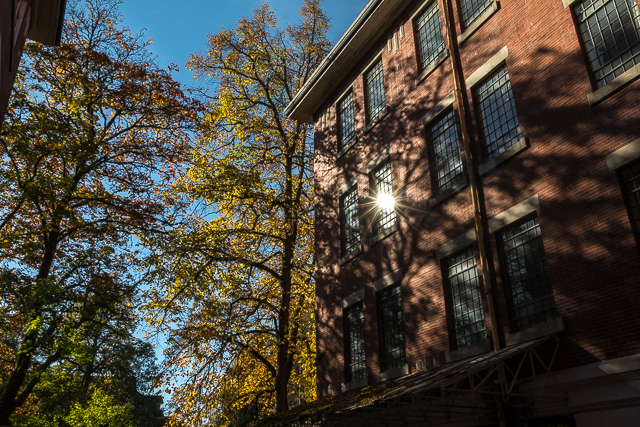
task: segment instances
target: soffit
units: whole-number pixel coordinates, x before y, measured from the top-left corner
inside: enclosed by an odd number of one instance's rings
[[[27,37],[32,40],[48,45],[58,45],[60,41],[64,19],[66,4],[66,0],[34,0],[32,4],[30,28]]]

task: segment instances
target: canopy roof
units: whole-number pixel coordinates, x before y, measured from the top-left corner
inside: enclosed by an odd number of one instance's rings
[[[432,425],[448,423],[453,416],[459,421],[464,419],[475,420],[482,417],[493,416],[497,405],[530,406],[538,399],[544,399],[541,393],[549,374],[559,343],[557,337],[549,336],[478,356],[451,363],[428,370],[424,370],[395,380],[376,384],[296,407],[289,411],[260,421],[258,426],[322,426],[385,425],[423,425],[427,421]],[[551,356],[549,362],[544,362],[540,354]],[[522,381],[526,377],[528,386],[522,388]]]

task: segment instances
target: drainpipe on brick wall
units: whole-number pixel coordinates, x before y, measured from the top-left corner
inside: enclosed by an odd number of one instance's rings
[[[465,83],[461,76],[458,59],[459,47],[451,26],[453,12],[449,0],[441,0],[444,4],[443,8],[446,34],[450,51],[450,56],[454,80],[455,98],[459,113],[462,133],[462,141],[469,175],[470,189],[474,210],[475,228],[480,256],[481,278],[485,292],[491,325],[494,351],[498,351],[500,347],[497,318],[495,308],[487,253],[485,229],[484,224],[486,220],[486,211],[480,200],[478,186],[478,180],[476,176],[475,158],[471,148],[471,140],[468,129],[465,103],[463,94],[466,89]]]

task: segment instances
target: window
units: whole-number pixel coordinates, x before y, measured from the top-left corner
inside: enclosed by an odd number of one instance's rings
[[[546,259],[541,236],[541,232],[537,217],[524,220],[498,234],[498,243],[510,293],[511,301],[511,315],[516,331],[553,320],[557,315],[552,289],[548,277]]]
[[[353,94],[351,91],[343,100],[339,102],[338,108],[339,128],[338,149],[340,150],[349,144],[355,137]]]
[[[365,349],[364,342],[364,320],[363,303],[359,302],[345,310],[345,336],[346,364],[347,374],[346,381],[349,382],[366,377]]]
[[[461,0],[460,4],[461,8],[462,16],[462,20],[465,28],[467,28],[471,25],[485,12],[492,6],[494,0]]]
[[[402,299],[399,284],[384,289],[378,293],[378,298],[381,323],[381,348],[382,352],[381,356],[382,372],[404,366],[406,362],[405,355],[405,347],[403,330],[402,307]]]
[[[628,207],[630,219],[632,224],[632,228],[635,234],[637,239],[640,237],[640,162],[637,162],[630,165],[623,167],[619,171],[623,193]]]
[[[458,349],[474,345],[483,341],[486,337],[484,315],[475,257],[472,247],[442,260],[447,274],[446,279],[450,294],[451,310],[455,340]]]
[[[386,199],[393,200],[393,191],[392,184],[391,165],[389,161],[386,161],[385,163],[373,171],[373,175],[377,200],[384,200]],[[374,236],[381,233],[395,225],[396,216],[394,206],[392,203],[377,203],[376,212],[375,231]]]
[[[574,9],[579,27],[597,87],[602,87],[612,80],[640,62],[640,11],[636,0],[584,0],[575,6]]]
[[[340,200],[341,207],[342,248],[343,256],[353,253],[360,248],[359,211],[357,186],[354,185],[352,190],[342,196]]]
[[[382,61],[381,59],[366,73],[365,78],[368,121],[371,122],[375,120],[381,112],[385,111],[386,105],[384,90],[384,85]]]
[[[454,186],[463,175],[463,170],[458,139],[458,134],[455,119],[454,111],[452,110],[427,129],[427,136],[430,164],[430,171],[434,193],[440,193]]]
[[[516,143],[522,138],[509,77],[506,66],[503,66],[476,88],[476,104],[482,128],[484,141],[484,156],[489,159],[497,156]]]
[[[430,4],[422,14],[418,17],[417,22],[418,46],[420,65],[420,69],[423,70],[433,63],[445,49],[444,39],[442,33],[440,18],[438,7],[438,2],[434,0]]]

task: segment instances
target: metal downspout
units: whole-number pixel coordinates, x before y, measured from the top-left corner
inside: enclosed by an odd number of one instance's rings
[[[481,278],[484,287],[491,324],[493,347],[495,352],[501,348],[490,274],[487,253],[487,245],[484,224],[486,220],[486,211],[480,200],[478,186],[478,180],[476,175],[475,158],[471,149],[471,139],[469,135],[465,104],[463,94],[466,90],[465,81],[460,77],[459,46],[453,34],[454,32],[451,26],[453,11],[449,0],[442,0],[443,6],[446,35],[450,51],[451,66],[454,79],[455,98],[459,113],[462,133],[462,139],[469,177],[471,197],[473,203],[475,228],[480,256]]]

